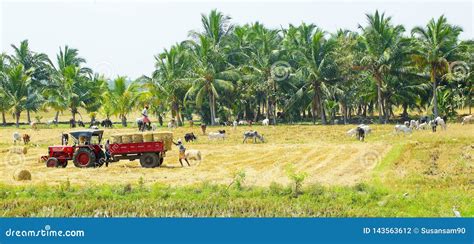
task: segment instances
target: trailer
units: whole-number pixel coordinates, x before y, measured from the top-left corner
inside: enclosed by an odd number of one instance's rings
[[[147,168],[152,168],[161,166],[164,160],[166,153],[163,141],[159,141],[157,142],[149,142],[127,143],[116,143],[110,144],[110,150],[109,148],[110,158],[110,162],[115,162],[126,159],[131,161],[139,159],[142,167]]]

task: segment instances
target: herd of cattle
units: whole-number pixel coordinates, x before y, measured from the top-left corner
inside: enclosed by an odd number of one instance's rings
[[[432,120],[430,120],[426,115],[418,120],[405,121],[404,124],[399,124],[395,125],[394,130],[395,133],[400,133],[409,134],[413,132],[413,130],[425,130],[430,129],[436,133],[438,125],[443,130],[447,130],[447,118],[438,117]],[[353,137],[355,136],[358,140],[363,141],[368,134],[372,131],[369,125],[361,124],[356,127],[349,130],[346,134]],[[250,130],[243,133],[243,144],[249,139],[256,143],[258,139],[261,142],[265,142],[263,135],[254,130]],[[99,126],[106,128],[113,128],[113,123],[109,118],[101,121],[93,120],[90,122],[89,127],[95,129]],[[224,140],[226,137],[226,130],[219,130],[216,132],[209,132],[207,135],[210,140],[217,140],[219,139]],[[27,134],[20,135],[18,132],[13,132],[13,140],[15,144],[22,139],[24,144],[28,144],[30,142],[31,136]],[[234,130],[241,125],[252,125],[252,121],[239,120],[241,121],[236,121],[224,123],[228,126],[232,126]],[[184,134],[184,138],[187,143],[198,139],[197,137],[193,132]],[[81,127],[85,127],[85,124],[81,120],[75,121],[72,118],[70,122],[70,127],[73,128],[77,126]],[[474,115],[463,116],[461,123],[463,125],[474,121]],[[172,120],[168,124],[168,129],[173,129],[177,127],[176,121]],[[207,125],[203,123],[201,126],[202,134],[206,136]],[[264,126],[268,126],[270,121],[265,119],[260,123]],[[32,121],[31,127],[36,130],[38,128],[36,123]],[[156,124],[151,124],[151,130],[156,130]],[[57,123],[53,121],[48,121],[49,124]],[[140,118],[136,120],[138,126]]]

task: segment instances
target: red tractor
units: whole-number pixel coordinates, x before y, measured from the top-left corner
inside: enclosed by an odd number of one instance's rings
[[[102,139],[103,131],[101,130],[85,130],[81,131],[69,132],[75,142],[72,146],[64,145],[52,146],[48,147],[48,156],[43,156],[42,159],[46,161],[46,167],[61,167],[65,168],[68,164],[68,160],[72,160],[75,166],[81,168],[102,166],[106,160],[105,154],[100,143]]]
[[[46,163],[46,167],[66,167],[69,159],[73,161],[75,166],[80,168],[93,167],[99,167],[108,162],[116,162],[123,159],[126,159],[131,161],[139,159],[142,167],[149,168],[160,167],[166,154],[166,149],[163,141],[127,143],[113,143],[108,146],[107,157],[101,144],[103,130],[82,130],[68,133],[73,137],[74,143],[72,146],[65,145],[48,147],[48,156],[41,157]]]

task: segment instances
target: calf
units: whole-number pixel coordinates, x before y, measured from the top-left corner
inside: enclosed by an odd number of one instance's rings
[[[197,137],[193,134],[195,133],[186,133],[184,137],[186,142],[193,141],[197,139]]]
[[[111,120],[110,119],[106,119],[102,121],[101,122],[101,126],[105,128],[112,128],[113,126],[113,124]]]
[[[419,124],[417,128],[417,129],[421,129],[424,130],[429,128],[431,126],[426,122],[422,122],[424,123]]]
[[[365,130],[363,128],[359,127],[356,128],[357,136],[358,140],[363,142],[365,138]]]
[[[30,135],[26,134],[23,134],[22,138],[25,145],[28,144],[29,144],[30,140]]]
[[[77,123],[79,127],[85,127],[85,124],[80,120],[78,120]]]
[[[245,133],[244,131],[243,137],[244,135],[243,143],[245,143],[248,138],[253,139],[254,139],[254,143],[256,143],[257,138],[262,142],[264,142],[264,138],[263,135],[258,134],[258,132],[256,131],[246,131]]]
[[[269,119],[265,119],[262,121],[262,125],[264,126],[268,126],[269,124]]]
[[[34,130],[38,130],[38,127],[36,122],[34,121],[33,120],[30,124],[31,128]]]
[[[409,126],[412,130],[414,129],[418,129],[419,125],[418,121],[414,120],[411,120],[410,122],[410,126]]]
[[[238,123],[235,119],[232,124],[233,126],[234,131],[237,127],[238,125]]]
[[[207,125],[205,124],[201,124],[201,129],[204,136],[206,133]]]
[[[445,130],[447,129],[446,122],[445,122],[447,119],[444,115],[445,119],[442,118],[438,116],[435,120],[437,125],[441,126],[442,129]]]

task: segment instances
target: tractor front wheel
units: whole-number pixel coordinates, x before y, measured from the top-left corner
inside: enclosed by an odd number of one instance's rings
[[[96,157],[94,153],[90,149],[86,148],[80,148],[74,153],[73,157],[73,161],[75,166],[81,168],[91,167],[95,167],[96,161]]]
[[[159,156],[155,153],[144,153],[140,158],[140,163],[142,167],[147,168],[152,168],[156,167],[160,165],[159,160]]]

